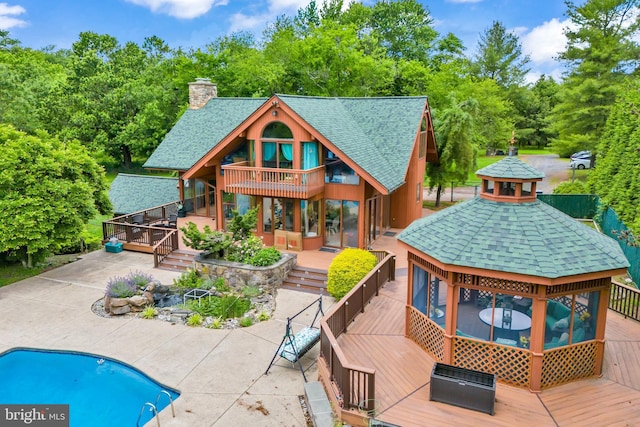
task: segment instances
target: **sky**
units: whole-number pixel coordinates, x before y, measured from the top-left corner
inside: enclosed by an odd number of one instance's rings
[[[11,37],[19,40],[22,46],[37,49],[52,45],[56,48],[70,48],[81,32],[87,31],[114,36],[122,44],[131,41],[141,45],[145,37],[156,36],[165,41],[170,47],[195,48],[203,47],[224,35],[237,31],[249,31],[260,37],[265,27],[281,15],[295,16],[296,11],[308,4],[310,0],[0,0],[0,29],[8,30]],[[452,33],[462,40],[470,57],[475,53],[479,37],[497,21],[519,37],[523,50],[531,59],[527,81],[534,82],[544,73],[560,80],[564,66],[555,59],[558,53],[564,50],[565,40],[562,29],[567,26],[566,8],[563,0],[448,0],[432,1],[418,0],[429,12],[434,21],[434,28],[442,35]],[[360,0],[367,5],[373,4],[375,0]],[[317,5],[323,0],[316,0]]]

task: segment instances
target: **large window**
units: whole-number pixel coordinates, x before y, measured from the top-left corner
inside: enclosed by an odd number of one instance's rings
[[[325,243],[327,246],[344,247],[358,247],[359,235],[358,227],[359,211],[359,203],[354,201],[340,200],[325,200]]]
[[[293,223],[294,199],[268,198],[262,198],[263,231],[266,233],[273,233],[273,230],[278,230],[293,231]]]
[[[233,218],[233,210],[237,210],[239,214],[244,215],[249,209],[254,208],[257,204],[255,196],[223,192],[223,211],[225,228],[230,220]]]
[[[316,201],[300,200],[301,208],[301,215],[302,233],[303,237],[315,237],[319,235],[318,224],[320,205],[320,201]]]
[[[282,168],[291,169],[293,166],[293,136],[291,130],[284,124],[280,122],[273,122],[265,127],[262,136],[262,150],[263,154],[262,163],[263,167],[276,168]]]
[[[325,168],[325,183],[334,183],[358,185],[359,183],[359,176],[334,153],[325,149],[325,156],[324,160]]]
[[[415,264],[413,270],[413,282],[412,306],[440,325],[444,327],[446,307],[446,287],[440,279],[430,274]]]

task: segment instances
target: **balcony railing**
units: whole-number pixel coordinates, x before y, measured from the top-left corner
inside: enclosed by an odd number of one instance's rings
[[[324,166],[320,166],[313,169],[305,170],[274,168],[252,167],[246,161],[222,166],[225,185],[224,191],[232,193],[239,193],[259,196],[306,199],[320,193],[324,190]]]

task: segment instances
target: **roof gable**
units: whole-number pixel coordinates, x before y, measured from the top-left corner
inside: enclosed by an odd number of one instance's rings
[[[309,97],[285,95],[277,95],[281,100],[318,132],[330,141],[355,163],[391,192],[404,184],[407,170],[416,138],[427,103],[427,97],[334,98]]]
[[[548,205],[537,200],[530,203],[501,203],[476,197],[414,222],[397,236],[399,240],[445,264],[521,274],[547,278],[554,278],[626,268],[629,264],[616,242]]]

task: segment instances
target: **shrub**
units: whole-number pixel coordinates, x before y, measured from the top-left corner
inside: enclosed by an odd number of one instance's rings
[[[252,325],[253,325],[254,322],[252,317],[248,316],[247,316],[240,318],[239,325],[242,327],[248,327]]]
[[[230,288],[223,277],[218,277],[215,281],[214,283],[214,287],[218,292],[222,293],[229,292]]]
[[[192,313],[188,318],[186,324],[189,326],[201,326],[204,320],[202,316],[198,313]]]
[[[188,309],[203,316],[208,316],[219,317],[223,319],[238,317],[242,316],[247,312],[250,307],[250,300],[246,298],[242,298],[233,296],[216,297],[212,296],[210,297],[206,297],[199,300],[191,300],[187,301],[186,306]]]
[[[140,316],[144,319],[153,319],[158,313],[155,307],[151,306],[147,306],[141,313]]]
[[[226,250],[231,244],[232,242],[230,238],[226,233],[219,231],[214,231],[207,225],[204,226],[203,231],[200,231],[195,223],[189,222],[186,227],[181,227],[180,230],[184,233],[182,238],[185,245],[194,249],[203,251],[211,255],[215,258],[222,258]]]
[[[377,257],[364,249],[347,248],[334,258],[328,270],[328,275],[327,292],[337,300],[341,299],[345,295],[363,278],[374,268],[377,263]]]
[[[262,293],[261,289],[256,286],[252,286],[248,285],[243,287],[242,291],[242,295],[248,298],[255,297],[261,294]]]
[[[192,289],[201,288],[203,281],[196,270],[191,269],[181,274],[178,278],[173,280],[173,285],[181,290],[188,290]]]
[[[243,240],[234,241],[227,250],[227,259],[231,261],[248,264],[251,260],[263,247],[262,240],[256,236],[251,236]]]
[[[260,322],[269,320],[271,316],[270,315],[266,310],[263,310],[259,312],[257,316],[257,320]]]
[[[213,329],[221,329],[224,324],[224,319],[223,319],[219,317],[214,317],[211,322],[207,327]]]
[[[579,181],[575,181],[573,182],[563,182],[554,188],[553,194],[590,194],[585,184]]]
[[[252,235],[252,231],[256,228],[257,220],[257,215],[259,210],[259,206],[255,206],[255,207],[246,211],[245,214],[239,214],[238,210],[233,210],[232,213],[233,217],[227,226],[228,230],[232,233],[234,241],[240,241],[246,239]]]
[[[109,297],[116,298],[127,298],[132,296],[136,294],[137,290],[136,286],[134,285],[125,277],[115,276],[117,277],[110,278],[107,284],[106,293]]]
[[[262,248],[249,260],[248,264],[255,266],[269,266],[278,262],[281,258],[281,253],[276,249],[272,247],[267,248]]]
[[[148,284],[153,281],[153,277],[149,274],[140,271],[136,271],[128,274],[126,278],[131,284],[135,286],[139,289],[143,289]]]

